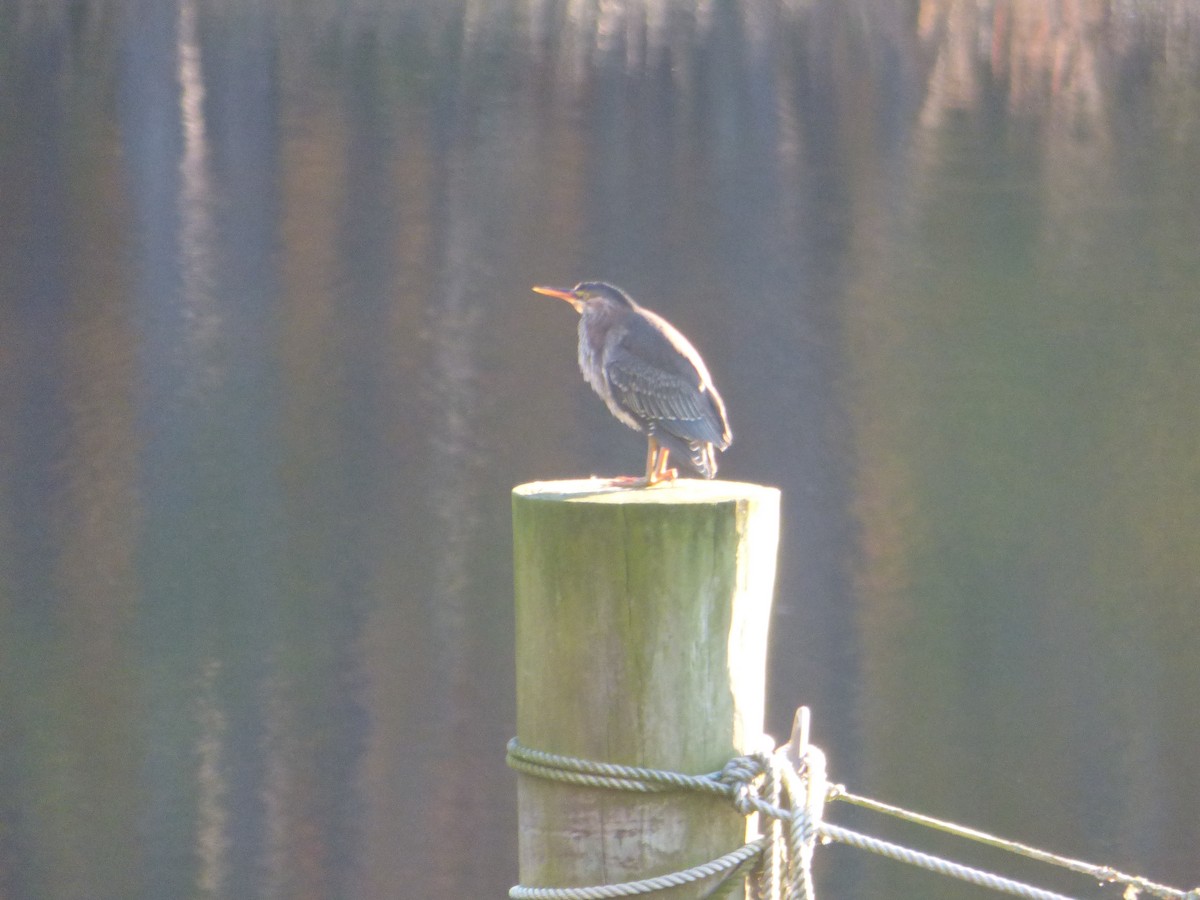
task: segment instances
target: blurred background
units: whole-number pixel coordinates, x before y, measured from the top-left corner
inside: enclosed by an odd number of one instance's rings
[[[1186,888],[1200,882],[1200,9],[1188,0],[346,0],[9,0],[0,6],[0,898],[289,898],[502,897],[516,878],[515,780],[502,761],[514,724],[509,490],[522,481],[641,471],[645,442],[611,418],[575,369],[575,313],[529,286],[609,279],[672,319],[701,349],[727,402],[736,437],[721,475],[783,489],[783,531],[769,673],[768,731],[784,738],[796,705],[809,704],[834,777],[852,790]],[[817,854],[819,887],[832,896],[961,898],[984,893],[833,846]],[[1007,870],[1077,895],[1117,897],[1119,891],[1016,866]],[[918,837],[832,806],[830,819],[908,840]],[[986,866],[996,858],[934,840],[931,847]]]

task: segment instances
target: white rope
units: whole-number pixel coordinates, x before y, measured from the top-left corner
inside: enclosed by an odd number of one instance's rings
[[[822,817],[826,800],[839,799],[1091,876],[1102,882],[1124,884],[1127,900],[1145,891],[1165,900],[1200,900],[1200,888],[1183,891],[1105,867],[1074,860],[848,793],[842,786],[827,784],[825,754],[808,741],[808,709],[803,707],[797,713],[791,741],[774,752],[735,757],[720,772],[698,775],[580,760],[523,747],[514,739],[508,744],[507,763],[513,769],[532,776],[598,788],[646,793],[690,790],[726,797],[742,815],[762,814],[765,835],[717,859],[681,871],[620,884],[568,887],[513,887],[508,894],[512,900],[603,900],[647,894],[719,876],[720,880],[706,896],[714,896],[756,858],[759,864],[747,873],[747,896],[754,900],[815,900],[812,873],[813,856],[818,840],[836,841],[914,866],[1028,900],[1069,900],[1073,898],[827,823]]]
[[[764,839],[760,839],[709,862],[677,872],[624,883],[588,886],[557,888],[515,886],[509,890],[510,900],[605,900],[642,895],[661,891],[721,875],[728,877],[732,875],[742,866],[763,852]]]
[[[669,771],[596,762],[557,755],[522,746],[515,738],[508,743],[507,763],[514,770],[538,777],[591,787],[646,793],[693,790],[727,797],[743,816],[758,812],[765,817],[767,834],[715,860],[677,872],[616,884],[564,887],[513,886],[508,893],[511,900],[603,900],[647,894],[723,875],[710,897],[742,868],[761,856],[761,865],[747,876],[752,897],[775,900],[794,897],[794,879],[789,873],[796,868],[790,832],[788,841],[783,841],[785,824],[795,831],[798,818],[789,804],[803,804],[811,793],[782,752],[734,757],[721,771],[702,775],[685,775]],[[814,845],[817,833],[809,824],[803,835]],[[804,896],[811,900],[811,885]]]
[[[790,863],[788,900],[815,900],[812,870],[814,851],[822,826],[823,809],[827,792],[825,773],[825,756],[819,749],[807,743],[807,734],[800,749],[801,769],[791,764],[791,760],[779,752],[777,758],[783,756],[786,764],[782,768],[784,781],[793,804],[793,815],[789,829],[789,855]]]
[[[907,810],[869,798],[849,793],[842,785],[832,785],[829,792],[831,798],[969,840],[1082,874],[1103,883],[1122,884],[1135,893],[1145,892],[1167,900],[1200,900],[1200,888],[1185,891],[1157,883],[1143,877],[1124,873],[1112,867],[1096,865],[1036,848],[1030,845],[1003,838],[972,828]]]
[[[822,837],[862,849],[889,858],[997,891],[1034,900],[1075,900],[1073,898],[914,850],[827,823],[823,823],[820,828]]]

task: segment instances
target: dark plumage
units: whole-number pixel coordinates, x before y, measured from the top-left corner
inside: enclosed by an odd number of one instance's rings
[[[675,477],[675,471],[667,466],[670,454],[704,478],[713,478],[717,471],[716,450],[725,450],[733,440],[723,402],[700,355],[684,335],[662,317],[641,306],[619,288],[603,282],[583,282],[569,290],[534,286],[533,291],[567,301],[580,313],[578,357],[581,372],[618,420],[648,436],[647,470],[644,478],[629,478],[622,481],[650,484]]]

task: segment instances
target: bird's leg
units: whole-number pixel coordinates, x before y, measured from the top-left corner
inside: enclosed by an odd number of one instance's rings
[[[659,445],[654,435],[648,436],[648,444],[644,484],[649,485],[654,484],[654,474],[657,462],[657,455],[659,451]]]
[[[652,485],[664,481],[672,481],[677,477],[678,473],[676,469],[668,467],[669,451],[666,447],[656,446],[651,454],[651,458],[648,462],[648,468],[646,480],[647,485]]]
[[[643,487],[654,483],[653,479],[659,446],[657,441],[653,436],[649,436],[646,463],[646,471],[644,476],[616,476],[609,480],[612,486],[632,487]]]
[[[665,481],[673,481],[677,476],[677,470],[673,468],[668,468],[669,450],[659,444],[655,437],[648,437],[648,445],[645,476],[617,476],[609,480],[611,485],[625,487],[637,487],[650,486]]]

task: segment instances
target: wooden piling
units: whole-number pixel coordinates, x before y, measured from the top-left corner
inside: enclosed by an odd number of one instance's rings
[[[699,774],[716,771],[732,756],[758,748],[763,729],[767,636],[778,540],[779,492],[773,488],[741,483],[684,480],[639,490],[613,490],[596,479],[526,484],[513,491],[518,741],[525,747],[590,760]],[[581,787],[518,775],[520,883],[532,887],[563,887],[625,882],[684,869],[734,850],[746,841],[746,820],[725,800],[691,793],[637,794]],[[712,883],[672,889],[671,898],[701,897]]]

